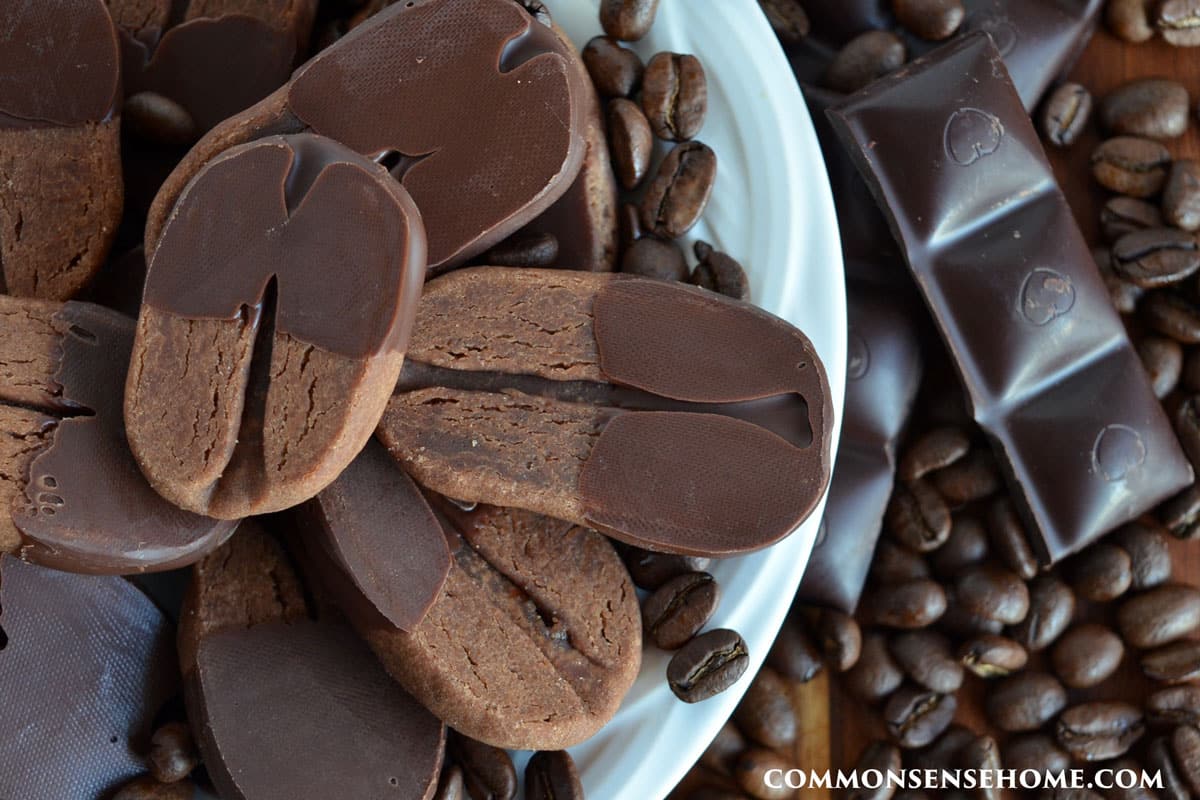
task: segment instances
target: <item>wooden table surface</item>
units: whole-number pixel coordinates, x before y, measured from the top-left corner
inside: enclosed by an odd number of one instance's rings
[[[868,742],[885,734],[877,711],[841,690],[837,676],[823,675],[807,684],[793,686],[794,704],[801,721],[801,734],[790,758],[804,769],[850,768]],[[1132,79],[1143,77],[1170,77],[1184,83],[1191,95],[1193,112],[1200,97],[1200,48],[1174,48],[1157,39],[1140,45],[1125,44],[1100,28],[1069,78],[1087,87],[1098,100],[1107,92]],[[1089,155],[1102,138],[1095,114],[1087,133],[1068,150],[1048,149],[1060,182],[1089,244],[1102,244],[1097,214],[1107,195],[1089,177]],[[1137,667],[1136,659],[1128,650],[1120,670],[1103,684],[1091,690],[1070,692],[1072,703],[1087,699],[1137,699],[1145,695],[1148,685]],[[997,733],[986,724],[981,706],[988,684],[969,674],[959,696],[959,709],[956,721],[976,731]],[[1172,542],[1176,580],[1200,584],[1200,541],[1191,543]],[[1187,135],[1167,144],[1175,157],[1200,158],[1200,123],[1194,113]],[[1108,608],[1081,608],[1076,621],[1111,619],[1116,604]],[[801,789],[796,798],[823,800],[835,796],[834,791]],[[686,790],[702,778],[694,772],[673,797],[686,797]],[[1041,660],[1034,658],[1030,666],[1037,666]]]

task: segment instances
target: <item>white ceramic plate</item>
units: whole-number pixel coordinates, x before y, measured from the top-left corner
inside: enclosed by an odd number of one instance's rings
[[[786,59],[756,0],[661,0],[657,20],[649,35],[634,47],[644,60],[663,50],[696,54],[705,66],[708,80],[708,117],[699,138],[715,150],[719,165],[716,186],[701,223],[688,234],[687,251],[698,237],[735,257],[745,265],[751,278],[753,302],[799,326],[812,340],[828,371],[836,418],[840,423],[847,361],[844,277],[836,217],[823,160],[811,121]],[[724,694],[695,705],[682,704],[669,690],[664,675],[670,655],[647,646],[640,676],[614,720],[597,735],[571,751],[581,771],[588,800],[657,800],[667,795],[702,752],[731,713],[762,662],[792,600],[813,545],[825,502],[792,536],[768,550],[716,564],[712,570],[724,593],[711,627],[735,628],[747,641],[752,661],[745,677]],[[580,47],[600,31],[597,0],[545,0],[554,18]]]

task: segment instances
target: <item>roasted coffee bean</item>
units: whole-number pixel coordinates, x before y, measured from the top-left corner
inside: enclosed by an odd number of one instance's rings
[[[1124,652],[1124,647],[1119,637],[1111,630],[1104,626],[1096,624],[1084,624],[1067,631],[1054,645],[1051,655],[1054,672],[1068,688],[1087,688],[1097,685],[1113,674],[1120,665]]]
[[[974,733],[961,725],[952,724],[929,745],[906,754],[906,765],[918,770],[940,770],[953,768],[961,752],[975,737]]]
[[[710,574],[703,572],[686,573],[670,580],[649,597],[642,605],[643,629],[658,648],[666,650],[675,650],[682,646],[704,627],[719,605],[720,595],[719,587]]]
[[[620,252],[624,252],[630,248],[634,242],[641,238],[643,234],[641,226],[639,207],[635,203],[625,202],[621,206],[618,212],[618,232]]]
[[[1095,602],[1107,602],[1124,594],[1132,584],[1132,563],[1128,553],[1113,544],[1101,543],[1091,546],[1072,558],[1066,566],[1066,572],[1073,588],[1080,597]]]
[[[712,742],[704,752],[699,761],[701,765],[718,774],[732,776],[737,758],[747,746],[746,740],[732,721],[727,721],[721,728]]]
[[[1200,344],[1200,309],[1189,300],[1173,292],[1151,292],[1139,304],[1143,319],[1149,328],[1184,344]]]
[[[434,800],[468,800],[462,769],[455,765],[449,765],[442,773]]]
[[[1200,731],[1191,725],[1183,725],[1176,728],[1171,735],[1170,742],[1171,751],[1176,768],[1190,790],[1194,793],[1200,793]]]
[[[1105,128],[1115,134],[1146,137],[1153,139],[1169,139],[1181,136],[1187,129],[1189,109],[1188,93],[1184,86],[1176,81],[1157,78],[1144,78],[1129,82],[1109,93],[1101,102],[1101,121]]]
[[[1141,649],[1153,648],[1179,640],[1200,628],[1200,590],[1185,584],[1168,584],[1157,587],[1124,602],[1118,610],[1117,621],[1120,630],[1125,639],[1131,646]]]
[[[1164,219],[1158,207],[1140,199],[1118,195],[1109,199],[1102,208],[1100,217],[1102,229],[1105,237],[1109,242],[1114,242],[1129,233],[1141,230],[1164,227]]]
[[[889,742],[877,740],[870,743],[860,754],[854,767],[857,774],[862,775],[869,770],[873,770],[886,777],[889,773],[897,773],[903,768],[901,750]],[[864,786],[854,789],[847,793],[848,800],[892,800],[896,788],[885,779],[878,788],[871,789]]]
[[[1108,0],[1106,11],[1106,19],[1109,29],[1117,36],[1127,42],[1140,43],[1148,40],[1154,36],[1154,29],[1151,25],[1150,8],[1153,0]]]
[[[645,67],[635,51],[622,47],[618,41],[608,36],[597,36],[589,41],[581,52],[582,60],[597,91],[601,96],[627,98],[632,96],[640,86]]]
[[[1172,643],[1147,652],[1142,657],[1140,662],[1143,673],[1152,679],[1167,684],[1179,684],[1192,682],[1200,678],[1200,641],[1185,640]]]
[[[903,672],[891,655],[885,636],[877,631],[869,631],[864,634],[861,655],[856,665],[843,676],[844,685],[854,695],[868,702],[874,702],[882,699],[897,689],[903,681]]]
[[[938,620],[946,612],[947,600],[945,591],[938,583],[925,579],[919,579],[896,584],[891,584],[873,589],[863,603],[865,618],[876,624],[895,628],[912,629],[923,628]]]
[[[902,66],[908,58],[904,42],[892,32],[873,30],[861,34],[844,45],[831,62],[825,74],[825,83],[830,88],[843,93],[853,93],[880,77]]]
[[[1029,611],[1030,598],[1027,586],[1016,574],[995,564],[983,564],[965,569],[954,582],[954,601],[970,615],[996,620],[1004,625],[1014,625],[1020,623]]]
[[[1164,191],[1162,201],[1164,218],[1172,225],[1186,231],[1194,232],[1200,229],[1200,162],[1188,159],[1174,160]]]
[[[989,550],[986,532],[982,524],[976,518],[969,516],[956,516],[953,520],[950,534],[946,542],[942,547],[930,554],[929,561],[938,575],[945,578],[951,578],[959,574],[963,569],[978,564],[987,558]]]
[[[1171,393],[1178,384],[1183,366],[1183,348],[1179,343],[1169,338],[1154,336],[1146,336],[1137,342],[1137,350],[1149,378],[1155,395],[1161,400]]]
[[[976,448],[963,458],[953,464],[935,472],[929,477],[938,491],[949,505],[956,508],[968,503],[988,498],[1001,488],[1001,479],[992,456],[986,449]]]
[[[1144,760],[1147,768],[1162,776],[1162,785],[1158,792],[1164,800],[1192,800],[1190,791],[1177,769],[1171,751],[1170,743],[1168,737],[1160,737],[1153,740],[1147,748]]]
[[[1153,693],[1146,699],[1145,706],[1148,720],[1151,724],[1162,725],[1200,725],[1200,686],[1177,686],[1161,689]]]
[[[802,683],[810,680],[820,673],[824,666],[821,652],[804,627],[792,614],[785,621],[767,657],[766,662],[768,666],[790,679]]]
[[[952,653],[950,641],[942,634],[929,630],[919,630],[895,634],[890,643],[890,648],[895,661],[914,682],[932,691],[945,694],[956,692],[961,686],[963,679],[963,667]]]
[[[960,751],[957,758],[957,766],[962,769],[971,771],[977,774],[986,773],[993,774],[1002,767],[999,746],[997,742],[993,737],[986,735],[981,735],[976,737],[964,747]],[[975,795],[982,800],[996,800],[1000,795],[1000,790],[993,783],[979,788]]]
[[[664,159],[656,175],[648,186],[641,205],[641,223],[646,230],[666,239],[678,238],[697,222],[708,202],[716,176],[717,162],[715,154],[707,145],[693,141],[677,145]]]
[[[193,800],[197,788],[189,781],[184,781],[173,783],[160,783],[150,776],[145,776],[135,780],[121,788],[116,794],[112,796],[112,800]]]
[[[969,453],[971,443],[968,434],[960,428],[948,426],[930,430],[918,437],[908,446],[900,460],[897,470],[897,478],[903,481],[914,481],[934,471],[950,465]]]
[[[155,92],[143,91],[126,98],[122,111],[122,129],[141,139],[159,145],[185,146],[195,142],[200,132],[195,121],[186,109],[173,100]]]
[[[956,603],[950,603],[946,612],[938,621],[939,628],[952,636],[959,638],[966,638],[979,635],[1000,635],[1004,630],[1004,624],[996,620],[983,617],[969,613]]]
[[[716,250],[706,242],[698,241],[694,244],[693,250],[698,262],[689,279],[690,283],[727,296],[742,300],[748,300],[750,296],[749,279],[742,265],[730,256]]]
[[[1155,22],[1156,27],[1167,42],[1177,46],[1200,46],[1200,3],[1196,0],[1165,0],[1159,8]]]
[[[737,760],[735,768],[735,779],[743,791],[759,800],[792,800],[795,791],[778,781],[768,781],[767,776],[770,771],[777,770],[785,773],[794,766],[772,750],[761,748],[750,748],[741,754]]]
[[[771,669],[764,669],[754,678],[734,713],[733,719],[745,736],[758,744],[775,749],[787,748],[794,743],[797,733],[797,718],[791,703],[789,687],[786,681]]]
[[[1165,182],[1171,158],[1166,148],[1158,142],[1144,138],[1121,136],[1104,141],[1091,155],[1092,176],[1103,186],[1117,193],[1142,198],[1153,196],[1161,190]]]
[[[656,590],[669,580],[685,573],[705,571],[712,562],[712,558],[658,553],[624,544],[618,549],[636,587],[649,591]]]
[[[507,751],[469,738],[453,732],[447,741],[447,752],[454,763],[462,769],[464,784],[471,797],[489,800],[513,800],[517,790],[517,775],[515,767]]]
[[[957,702],[954,694],[941,694],[913,686],[903,686],[890,696],[884,708],[883,715],[889,735],[901,747],[907,749],[922,747],[932,742],[950,725],[957,708]]]
[[[1147,517],[1127,524],[1114,533],[1113,541],[1130,555],[1132,566],[1132,588],[1139,590],[1151,589],[1168,581],[1172,574],[1172,559],[1169,547],[1169,538],[1164,528]]]
[[[1051,93],[1044,103],[1041,116],[1042,132],[1045,139],[1055,146],[1064,147],[1072,145],[1086,128],[1091,114],[1093,103],[1092,97],[1086,88],[1077,83],[1068,82],[1060,85]]]
[[[1098,792],[1087,788],[1080,788],[1056,786],[1055,788],[1045,790],[1038,796],[1044,800],[1106,800],[1106,798]]]
[[[648,122],[641,108],[634,102],[625,98],[617,98],[608,104],[608,136],[613,169],[622,187],[627,190],[633,190],[642,182],[649,168],[653,147],[653,135]]]
[[[1192,395],[1184,400],[1176,411],[1174,423],[1175,431],[1181,446],[1194,467],[1200,468],[1200,395]]]
[[[715,629],[695,637],[672,657],[667,669],[668,682],[673,692],[684,702],[693,703],[702,701],[722,692],[731,686],[744,674],[749,662],[747,646],[738,633],[725,629]]]
[[[962,23],[966,12],[961,0],[892,0],[892,9],[898,21],[907,29],[921,38],[930,41],[942,41],[955,34]]]
[[[1105,248],[1093,248],[1092,253],[1093,259],[1109,293],[1111,305],[1121,314],[1131,314],[1136,310],[1138,302],[1145,293],[1145,290],[1121,278],[1116,272],[1113,266],[1113,258],[1110,250]]]
[[[525,800],[584,800],[585,796],[579,774],[572,757],[567,751],[539,751],[530,758],[525,771]]]
[[[1140,709],[1128,703],[1111,701],[1098,701],[1081,704],[1068,709],[1061,714],[1055,728],[1056,737],[1061,745],[1076,759],[1089,762],[1111,759],[1124,755],[1145,731],[1144,721]]]
[[[636,41],[642,39],[649,31],[653,24],[657,12],[658,0],[602,0],[600,7],[600,22],[605,32],[610,36],[623,41]]]
[[[1200,484],[1195,484],[1164,503],[1158,510],[1159,518],[1172,536],[1182,540],[1189,540],[1200,536]]]
[[[644,237],[635,241],[625,252],[621,261],[621,271],[628,274],[633,274],[665,281],[684,281],[688,275],[688,268],[684,254],[678,245],[673,241],[666,241],[653,237]]]
[[[930,482],[918,479],[908,482],[901,482],[896,485],[886,511],[884,521],[888,531],[899,543],[917,552],[927,552],[938,549],[949,536],[952,522],[950,512],[943,499]]]
[[[780,41],[786,44],[796,44],[803,40],[808,34],[810,30],[810,21],[799,0],[759,0],[759,4]]]
[[[1200,249],[1194,236],[1186,232],[1171,228],[1152,228],[1129,233],[1117,240],[1112,249],[1112,266],[1117,275],[1135,285],[1147,289],[1159,288],[1180,283],[1200,269]]]
[[[878,542],[870,568],[870,578],[879,584],[899,583],[914,579],[927,578],[931,576],[929,565],[923,556],[885,537]]]
[[[666,141],[686,141],[694,138],[702,128],[707,110],[707,79],[701,62],[694,55],[660,52],[653,56],[646,65],[643,80],[641,105],[653,134]]]
[[[1105,789],[1104,797],[1108,800],[1158,800],[1158,796],[1153,789],[1142,786],[1140,781],[1134,781],[1135,785],[1130,787],[1112,786]],[[1110,764],[1116,776],[1125,771],[1129,771],[1141,775],[1144,769],[1142,765],[1131,758],[1122,758]]]
[[[1007,740],[1003,749],[1003,762],[1005,767],[1019,772],[1030,770],[1043,774],[1059,774],[1069,768],[1071,763],[1071,756],[1057,744],[1052,737],[1040,733],[1013,736]]]
[[[1054,575],[1041,575],[1029,583],[1030,604],[1028,613],[1023,621],[1010,629],[1009,635],[1032,652],[1038,652],[1053,644],[1068,627],[1073,617],[1076,603],[1075,595],[1071,588]]]
[[[181,722],[171,722],[157,729],[151,739],[151,746],[147,760],[152,776],[161,783],[172,783],[183,780],[195,769],[199,762],[199,756],[188,725]]]
[[[559,241],[553,233],[522,230],[487,251],[481,258],[482,263],[493,266],[503,266],[537,268],[551,267],[559,256]]]
[[[961,663],[979,677],[987,679],[1005,677],[1024,668],[1028,660],[1028,654],[1024,647],[1013,639],[993,634],[981,634],[966,641],[959,647],[958,656]]]
[[[1027,671],[1005,678],[989,691],[986,701],[987,717],[1000,729],[1007,732],[1034,731],[1055,717],[1066,705],[1067,699],[1066,692],[1061,683],[1052,675],[1042,672]]]
[[[1001,499],[994,503],[990,510],[988,518],[988,531],[992,550],[1001,562],[1025,581],[1033,579],[1038,573],[1038,562],[1032,551],[1023,526],[1011,504],[1007,499]]]
[[[824,660],[834,671],[843,672],[853,667],[860,657],[862,644],[862,633],[857,621],[850,615],[834,609],[822,608],[810,610],[807,614],[808,627],[824,655]]]

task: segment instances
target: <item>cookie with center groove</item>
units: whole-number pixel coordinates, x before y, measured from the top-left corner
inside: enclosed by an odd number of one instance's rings
[[[130,446],[148,480],[164,497],[186,510],[226,519],[281,510],[310,498],[332,481],[361,450],[382,412],[401,365],[425,268],[425,234],[420,215],[407,192],[380,167],[330,139],[305,134],[265,139],[230,150],[206,166],[180,197],[150,263],[126,389],[125,417]]]

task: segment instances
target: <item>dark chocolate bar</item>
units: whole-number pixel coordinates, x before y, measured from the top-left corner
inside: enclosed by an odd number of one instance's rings
[[[992,439],[1040,558],[1050,564],[1146,511],[1191,482],[1192,471],[1153,392],[1043,152],[1036,133],[991,38],[973,33],[871,85],[828,114],[885,212],[966,387],[975,419]]]
[[[849,355],[843,428],[821,532],[798,591],[798,601],[853,612],[862,591],[893,486],[896,461],[896,442],[906,423],[921,379],[922,363],[912,310],[895,301],[894,294],[853,281],[848,291]]]

